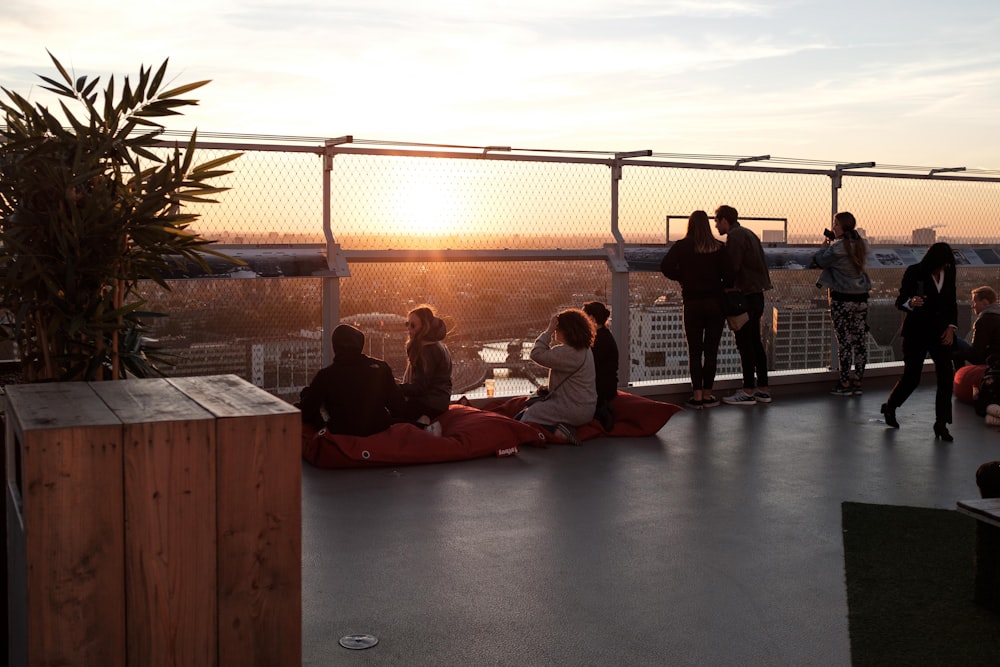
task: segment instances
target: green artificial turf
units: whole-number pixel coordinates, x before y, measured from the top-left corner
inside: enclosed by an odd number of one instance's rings
[[[955,511],[949,510],[845,502],[841,506],[852,665],[946,665],[953,666],[1000,665],[1000,616],[974,603],[974,582],[976,521]]]

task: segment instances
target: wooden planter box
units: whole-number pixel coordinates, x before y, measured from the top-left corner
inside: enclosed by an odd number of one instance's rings
[[[32,384],[7,386],[6,431],[9,651],[10,665],[299,665],[301,661],[301,499],[300,418],[297,409],[233,375],[188,378],[127,380],[121,382]]]

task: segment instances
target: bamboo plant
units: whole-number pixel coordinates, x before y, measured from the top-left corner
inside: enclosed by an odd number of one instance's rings
[[[166,275],[190,261],[207,268],[204,253],[231,259],[209,247],[213,243],[190,228],[199,216],[188,207],[214,202],[213,197],[227,188],[212,187],[209,182],[231,172],[220,168],[241,155],[235,154],[194,165],[196,131],[185,144],[163,145],[161,119],[181,114],[180,108],[198,103],[185,95],[209,82],[204,80],[163,90],[168,60],[155,70],[142,66],[135,81],[125,77],[119,90],[112,75],[102,92],[95,92],[101,78],[73,77],[50,52],[58,77],[39,76],[47,90],[59,97],[59,115],[3,87],[0,107],[6,127],[0,127],[0,305],[5,311],[0,337],[15,341],[24,381],[120,379],[130,375],[147,376],[160,373],[144,336],[144,319],[157,314],[143,312],[144,301],[136,290],[140,280],[149,279],[169,290]]]

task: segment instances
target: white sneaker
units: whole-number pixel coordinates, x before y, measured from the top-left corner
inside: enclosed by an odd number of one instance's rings
[[[425,427],[425,431],[439,437],[442,436],[442,427],[440,422],[433,422]]]
[[[753,395],[749,395],[741,390],[734,393],[733,395],[724,397],[722,402],[732,405],[738,405],[751,406],[756,404],[757,400]]]

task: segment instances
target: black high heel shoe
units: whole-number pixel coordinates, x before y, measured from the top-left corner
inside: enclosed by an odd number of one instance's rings
[[[949,432],[945,423],[943,422],[934,422],[933,428],[936,439],[940,439],[946,442],[953,442],[954,438]]]
[[[898,429],[900,426],[895,414],[895,408],[886,403],[882,403],[880,410],[885,418],[885,422],[887,426]],[[935,424],[935,430],[937,428]]]

